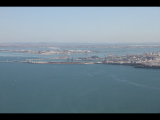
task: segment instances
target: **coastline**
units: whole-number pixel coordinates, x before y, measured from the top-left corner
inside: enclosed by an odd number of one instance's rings
[[[104,61],[102,62],[56,62],[50,61],[52,62],[37,61],[36,62],[30,61],[0,61],[0,63],[23,63],[38,64],[81,64],[79,65],[83,64],[87,64],[85,65],[90,64],[105,64],[116,65],[120,65],[133,66],[135,68],[139,68],[154,69],[160,69],[160,66],[159,65],[155,66],[157,65],[148,65],[140,63],[117,63],[119,62],[105,63]]]

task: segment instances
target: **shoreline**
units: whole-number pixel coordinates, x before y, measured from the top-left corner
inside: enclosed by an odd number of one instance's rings
[[[116,63],[112,63],[98,62],[46,62],[40,61],[36,62],[30,61],[0,61],[0,63],[23,63],[38,64],[81,64],[79,65],[84,64],[103,64],[114,65],[118,65],[133,66],[135,68],[139,68],[154,69],[160,69],[160,68],[159,64],[158,66],[154,65],[147,65],[140,63],[118,63],[114,62]]]

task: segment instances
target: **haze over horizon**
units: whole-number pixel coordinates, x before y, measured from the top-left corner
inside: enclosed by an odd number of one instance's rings
[[[1,25],[0,30],[1,35],[0,38],[0,43],[15,43],[13,42],[22,43],[30,42],[33,43],[43,43],[47,42],[58,43],[149,43],[160,42],[160,11],[160,7],[0,7],[0,13],[1,17],[0,21]]]

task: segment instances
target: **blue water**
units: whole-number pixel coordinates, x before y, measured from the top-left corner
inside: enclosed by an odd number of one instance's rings
[[[132,66],[98,64],[82,65],[73,65],[39,64],[17,63],[0,63],[0,113],[160,113],[160,70],[158,69],[147,69],[135,68]],[[149,52],[153,52],[160,51],[160,48],[138,48],[140,49],[132,48],[128,49],[120,48],[106,48],[104,49],[98,49],[105,52],[100,53],[88,53],[87,55],[81,54],[73,54],[68,57],[84,57],[93,55],[97,55],[100,57],[104,57],[110,54],[115,55],[138,54]],[[49,58],[53,58],[61,55],[44,55],[24,53],[14,52],[7,52],[3,51],[5,52],[0,52],[0,61],[9,61],[30,59]],[[50,60],[54,62],[54,59]],[[32,49],[30,48],[24,48],[27,49]]]
[[[160,111],[160,69],[145,69],[135,68],[131,66],[115,65],[94,64],[88,65],[73,65],[39,64],[17,63],[0,63],[0,113],[159,113]]]

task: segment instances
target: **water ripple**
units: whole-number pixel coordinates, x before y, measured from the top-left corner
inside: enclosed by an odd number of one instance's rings
[[[150,88],[148,89],[160,90],[160,88],[154,87],[149,86],[137,83],[129,81],[122,79],[118,78],[117,75],[110,75],[113,79],[119,82],[122,82],[133,85],[137,87]]]

